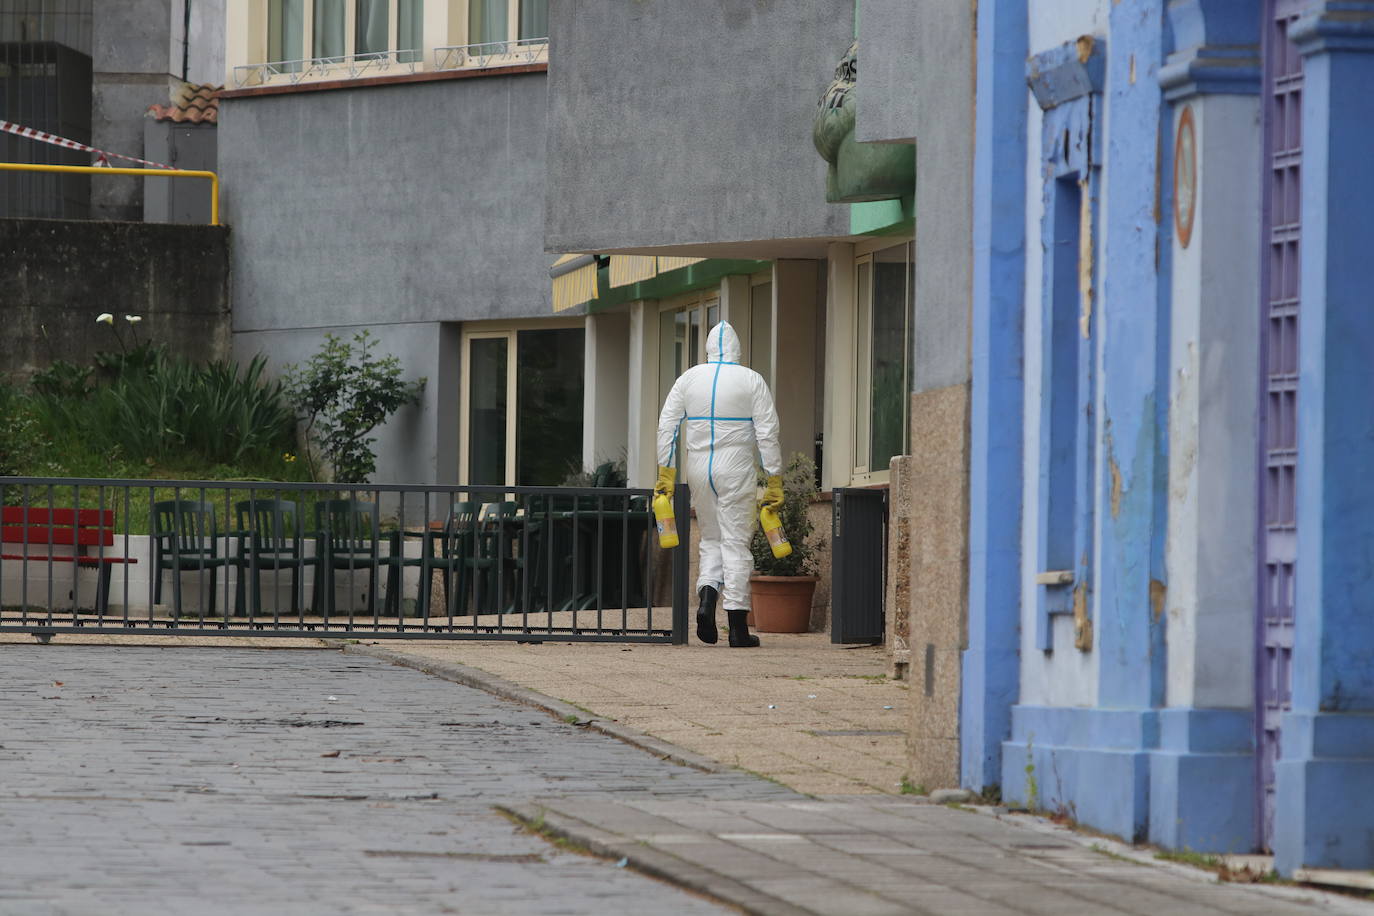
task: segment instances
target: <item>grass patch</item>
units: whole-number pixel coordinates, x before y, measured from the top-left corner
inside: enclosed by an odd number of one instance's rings
[[[596,858],[606,858],[595,854],[587,847],[551,827],[547,824],[542,809],[535,819],[527,820],[512,812],[498,807],[496,811],[523,831],[538,836],[557,848],[563,851]]]
[[[929,794],[923,784],[912,784],[907,777],[903,776],[900,785],[900,794],[905,795],[919,795],[924,796]]]
[[[1097,843],[1093,843],[1089,848],[1098,853],[1114,860],[1139,866],[1146,864],[1135,859],[1121,855]]]
[[[1276,871],[1258,872],[1245,868],[1234,868],[1229,864],[1224,856],[1185,850],[1163,850],[1156,854],[1155,859],[1182,864],[1208,871],[1216,875],[1219,881],[1237,883],[1292,884],[1296,883],[1281,877]]]

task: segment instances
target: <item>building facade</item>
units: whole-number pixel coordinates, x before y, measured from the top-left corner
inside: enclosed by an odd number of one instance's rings
[[[366,328],[377,340],[378,350],[398,356],[408,376],[428,379],[420,406],[403,410],[378,431],[378,481],[556,485],[581,464],[584,318],[552,313],[542,216],[548,40],[543,3],[262,1],[230,5],[227,21],[228,51],[219,125],[225,220],[233,227],[234,349],[241,357],[269,353],[274,369],[306,360],[330,334],[347,338]]]
[[[1350,247],[1369,237],[1366,168],[1353,168],[1369,122],[1354,87],[1370,76],[1374,5],[1313,0],[1027,3],[1010,1],[979,6],[969,632],[961,728],[963,782],[1124,837],[1199,851],[1272,850],[1283,873],[1305,866],[1368,868],[1374,861],[1374,807],[1356,787],[1374,780],[1371,616],[1360,586],[1371,574],[1370,484],[1351,472],[1374,445],[1364,369],[1351,358],[1374,344],[1368,309],[1355,305],[1369,269]]]

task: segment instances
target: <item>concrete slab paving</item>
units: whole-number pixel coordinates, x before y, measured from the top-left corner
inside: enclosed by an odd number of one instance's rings
[[[835,648],[821,634],[765,635],[763,650],[742,652],[716,647],[545,645],[415,643],[348,647],[451,676],[489,682],[498,692],[517,684],[557,708],[560,701],[593,717],[593,725],[636,742],[644,735],[680,745],[687,755],[749,770],[812,798],[776,799],[540,799],[510,812],[647,871],[729,900],[749,912],[839,914],[1138,914],[1148,916],[1182,913],[1374,913],[1374,905],[1305,888],[1219,883],[1208,873],[1167,863],[1153,865],[1149,853],[1071,832],[1041,819],[936,806],[903,794],[909,685],[886,679],[886,657],[879,648]]]

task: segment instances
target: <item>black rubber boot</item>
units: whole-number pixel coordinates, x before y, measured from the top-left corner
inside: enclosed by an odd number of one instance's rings
[[[747,622],[748,610],[733,610],[727,609],[726,613],[729,621],[729,646],[734,647],[758,647],[760,643],[759,638],[750,634]]]
[[[718,640],[715,612],[718,593],[716,589],[710,586],[703,586],[699,591],[700,604],[696,615],[697,635],[700,641],[707,644],[715,644]]]

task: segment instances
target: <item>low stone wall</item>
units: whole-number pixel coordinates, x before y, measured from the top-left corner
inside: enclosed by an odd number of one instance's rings
[[[123,315],[139,315],[138,340],[152,340],[196,361],[227,358],[230,352],[229,255],[227,227],[66,220],[0,219],[0,327],[0,373],[14,381],[22,381],[57,358],[88,366],[98,351],[119,351],[121,345],[109,327],[94,322],[99,313],[112,312],[127,346],[134,341]]]

